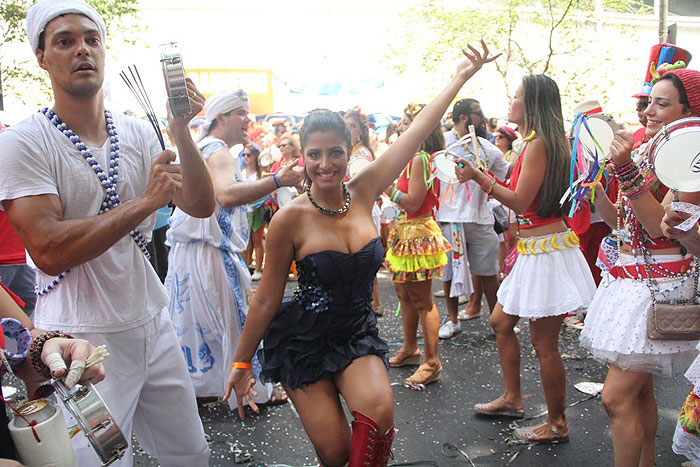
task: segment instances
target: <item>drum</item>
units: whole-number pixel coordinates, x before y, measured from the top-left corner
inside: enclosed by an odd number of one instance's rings
[[[392,221],[390,220],[395,220],[398,216],[399,211],[398,210],[394,204],[390,202],[389,202],[385,204],[384,204],[381,211],[382,216],[386,219]]]
[[[271,153],[266,151],[267,152],[262,152],[258,157],[258,163],[261,168],[265,168],[271,166],[273,162],[273,157]]]
[[[700,116],[680,119],[665,126],[649,141],[648,160],[652,166],[655,174],[661,183],[674,190],[684,192],[700,192]]]
[[[293,187],[282,187],[276,190],[277,201],[279,208],[281,208],[288,203],[295,197],[298,195],[297,190]]]
[[[455,173],[455,168],[459,159],[455,154],[447,151],[440,151],[435,154],[432,160],[432,164],[436,178],[438,178],[441,182],[449,184],[457,184],[458,180]]]
[[[357,155],[350,158],[347,167],[347,174],[349,178],[353,178],[361,171],[371,163],[370,159],[363,155]]]
[[[101,461],[103,467],[111,464],[123,456],[128,446],[127,442],[116,423],[111,413],[92,383],[78,384],[69,389],[59,380],[53,383],[58,395],[85,435]]]
[[[8,427],[20,458],[24,465],[35,467],[78,467],[74,454],[65,420],[62,412],[58,406],[45,399],[37,399],[24,404],[17,409],[18,415],[13,418]]]
[[[164,76],[165,84],[170,106],[171,112],[174,117],[181,117],[189,114],[191,110],[185,78],[185,71],[180,52],[177,43],[161,44],[161,64]]]
[[[579,132],[579,141],[584,151],[587,160],[593,161],[593,156],[597,153],[599,161],[609,160],[610,156],[610,148],[616,132],[618,128],[614,120],[609,116],[602,114],[582,115],[585,120],[588,128],[581,122],[581,126]],[[594,142],[597,141],[598,145]]]

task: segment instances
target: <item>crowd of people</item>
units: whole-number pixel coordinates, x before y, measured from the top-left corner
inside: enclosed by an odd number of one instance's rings
[[[378,134],[359,108],[341,112],[316,108],[299,124],[277,122],[273,132],[260,132],[250,119],[250,101],[242,89],[222,89],[206,100],[190,79],[186,83],[192,111],[183,117],[168,116],[169,149],[162,149],[151,125],[105,109],[103,90],[106,27],[99,13],[80,0],[41,0],[27,11],[27,37],[39,64],[50,76],[55,104],[0,132],[0,275],[8,290],[0,289],[0,315],[26,328],[25,353],[12,366],[27,382],[30,393],[48,376],[95,382],[123,433],[134,433],[144,450],[166,466],[205,466],[210,455],[196,403],[221,398],[244,419],[246,407],[293,403],[322,466],[387,466],[395,433],[394,402],[388,372],[391,367],[416,366],[405,384],[416,388],[439,381],[445,368],[439,357],[439,342],[462,332],[460,321],[480,318],[484,296],[500,360],[504,388],[498,398],[472,406],[479,416],[525,418],[520,382],[519,319],[526,319],[537,358],[548,412],[542,424],[515,429],[512,435],[525,442],[556,443],[570,440],[565,411],[566,376],[558,345],[562,323],[582,329],[580,343],[609,368],[601,398],[611,422],[615,466],[653,466],[658,417],[652,376],[684,373],[693,387],[681,410],[672,448],[700,466],[698,335],[670,335],[651,327],[662,304],[692,303],[698,294],[700,229],[677,229],[689,214],[671,209],[671,200],[700,205],[700,193],[671,191],[655,177],[647,143],[668,124],[700,114],[700,73],[681,66],[661,67],[661,54],[689,62],[690,54],[669,44],[652,49],[653,74],[637,97],[643,132],[616,131],[610,149],[609,176],[598,175],[592,197],[561,202],[570,185],[572,150],[556,81],[545,75],[525,75],[512,100],[506,123],[487,119],[477,99],[456,99],[466,82],[496,58],[484,43],[466,49],[452,79],[429,104],[408,104],[401,118]],[[390,273],[400,306],[404,342],[392,356],[377,327],[382,310],[376,275],[382,266]],[[79,465],[95,465],[95,456],[84,437],[72,440]],[[455,157],[453,181],[436,177],[435,157]],[[84,371],[85,360],[100,344],[108,347],[111,358]],[[443,325],[432,289],[432,280],[440,280],[446,313]],[[16,458],[3,418],[0,457]],[[159,236],[152,234],[158,209],[170,220]],[[293,297],[283,297],[287,281],[298,281]],[[191,120],[203,110],[194,139]],[[116,465],[133,465],[131,451]],[[354,420],[348,423],[340,398],[344,400]],[[463,295],[469,298],[466,309],[458,310]],[[27,264],[26,247],[37,272]],[[420,324],[424,345],[417,344]]]

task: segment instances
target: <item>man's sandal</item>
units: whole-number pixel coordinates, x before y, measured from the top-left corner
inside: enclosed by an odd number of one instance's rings
[[[535,443],[561,443],[569,441],[569,436],[568,429],[563,430],[559,430],[550,424],[544,422],[536,425],[518,428],[513,431],[513,436],[517,439],[524,441]],[[542,435],[538,435],[535,431],[545,426],[547,429],[553,436],[542,437]]]
[[[420,350],[418,350],[418,353],[410,354],[399,350],[396,355],[389,358],[389,363],[390,367],[395,367],[414,366],[419,365],[422,354]]]
[[[421,385],[426,385],[436,381],[440,380],[442,367],[443,366],[439,365],[435,368],[431,367],[426,364],[423,364],[415,371],[413,375],[406,379],[406,383],[412,386]],[[420,378],[417,376],[420,375]]]

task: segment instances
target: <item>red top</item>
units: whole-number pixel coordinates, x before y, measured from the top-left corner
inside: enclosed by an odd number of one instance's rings
[[[644,244],[648,249],[658,249],[677,248],[679,247],[679,243],[665,237],[652,238],[644,231],[643,235],[635,236],[635,238],[629,239],[625,242],[635,248],[642,237],[643,238]],[[637,223],[637,231],[644,228],[643,227],[634,214],[632,209],[628,209],[627,216],[625,219],[625,224]],[[659,190],[664,197],[669,189],[669,188],[661,184]]]
[[[537,227],[553,223],[565,219],[564,217],[558,217],[542,218],[537,215],[541,196],[541,188],[532,203],[526,210],[525,212],[518,216],[518,224],[520,229],[525,229]],[[523,157],[521,156],[517,161],[510,178],[510,189],[514,191],[516,189],[520,174],[522,161]]]
[[[439,202],[440,185],[438,179],[435,177],[429,187],[421,205],[417,211],[410,213],[406,211],[406,218],[410,219],[427,215],[432,213],[433,208],[437,206]],[[402,192],[406,193],[408,190],[410,174],[414,159],[413,158],[402,172],[397,183],[397,189]],[[415,175],[418,176],[424,176],[423,172]],[[424,157],[424,165],[426,162],[427,157]]]
[[[282,160],[278,161],[277,161],[271,166],[270,170],[270,174],[273,174],[277,172],[281,169],[282,165]],[[296,165],[296,167],[303,167],[304,165],[303,156],[300,156]]]
[[[11,226],[4,210],[0,210],[0,264],[6,265],[9,264],[22,264],[26,263],[26,256],[24,247],[12,226]]]

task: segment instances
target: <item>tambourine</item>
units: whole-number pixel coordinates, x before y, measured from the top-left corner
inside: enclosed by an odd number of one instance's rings
[[[663,127],[649,142],[648,160],[652,167],[656,176],[661,183],[673,190],[683,192],[700,192],[700,117],[689,117],[677,120]]]
[[[364,155],[357,155],[350,158],[347,167],[347,174],[349,178],[353,178],[361,171],[371,163],[371,160]]]
[[[593,155],[598,153],[598,160],[602,162],[610,159],[610,147],[614,139],[615,133],[618,128],[617,124],[611,117],[603,114],[582,115],[585,120],[589,131],[584,126],[580,129],[579,140],[583,148],[586,159],[593,161]],[[597,141],[598,145],[594,142]]]
[[[399,211],[393,203],[389,202],[384,205],[383,206],[381,210],[381,215],[386,219],[392,221],[390,220],[395,220],[398,216]]]
[[[267,167],[273,164],[273,157],[271,153],[269,152],[262,152],[258,157],[258,163],[260,167]]]
[[[177,43],[161,44],[161,63],[165,81],[166,89],[168,95],[171,112],[174,117],[182,117],[190,114],[192,110],[189,99],[186,84],[184,67],[179,49]]]
[[[432,159],[432,165],[435,175],[441,182],[449,184],[457,184],[459,181],[455,173],[455,169],[460,160],[464,160],[453,153],[445,150],[446,151],[440,151],[435,154]],[[468,158],[467,161],[471,162]]]
[[[279,207],[281,208],[288,203],[299,194],[294,187],[281,187],[276,190],[277,202]]]
[[[74,418],[92,446],[101,462],[102,466],[108,466],[123,456],[128,447],[128,443],[116,423],[111,413],[92,383],[83,384],[79,383],[69,389],[58,379],[53,384],[59,397],[67,409]]]

